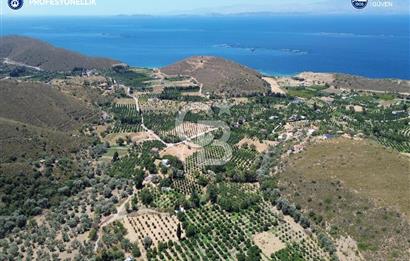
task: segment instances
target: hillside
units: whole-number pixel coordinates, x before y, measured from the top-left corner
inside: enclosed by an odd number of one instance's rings
[[[81,137],[74,137],[73,132],[79,129],[83,124],[88,123],[96,116],[93,109],[84,103],[62,93],[48,85],[36,83],[11,81],[12,80],[0,80],[0,147],[2,148],[0,152],[0,164],[5,163],[11,163],[34,160],[37,160],[47,155],[60,156],[68,155],[87,143],[85,138]]]
[[[288,161],[286,170],[279,178],[281,186],[289,199],[298,204],[305,207],[305,211],[321,226],[327,226],[337,238],[349,234],[356,241],[366,260],[408,260],[409,254],[407,250],[409,246],[408,235],[410,227],[405,220],[409,220],[409,195],[408,185],[409,175],[408,171],[410,164],[409,159],[395,151],[388,150],[376,143],[368,140],[355,140],[339,138],[332,140],[319,142],[308,146],[306,150],[299,154],[294,155]],[[392,256],[401,257],[396,259],[388,259]]]
[[[79,133],[79,129],[84,123],[88,123],[96,115],[93,109],[84,103],[57,90],[49,85],[30,82],[20,82],[9,80],[0,80],[0,205],[0,215],[10,215],[16,211],[27,216],[39,214],[42,208],[58,203],[61,198],[57,190],[63,186],[65,181],[73,179],[73,174],[78,171],[77,162],[78,158],[73,158],[74,154],[78,154],[81,150],[90,146],[92,140]],[[0,224],[0,238],[8,230]],[[43,159],[45,163],[40,163]]]
[[[327,85],[338,89],[343,89],[358,90],[378,92],[391,92],[409,94],[410,92],[410,81],[397,79],[375,79],[352,75],[337,73],[326,73],[304,72],[292,77],[284,77],[268,78],[272,83],[274,85],[278,85],[285,88],[315,86],[323,86]]]
[[[4,162],[11,162],[27,159],[38,159],[48,155],[62,156],[77,150],[85,140],[84,138],[78,138],[74,137],[68,133],[58,131],[54,131],[2,118],[0,118],[0,147],[2,148],[0,154],[0,164]]]
[[[65,131],[66,130],[71,130],[77,127],[95,117],[93,110],[85,104],[71,97],[65,95],[48,85],[44,84],[12,81],[10,80],[2,80],[0,90],[0,117],[40,127]]]
[[[333,85],[339,88],[351,89],[362,90],[381,91],[405,93],[410,93],[410,82],[405,80],[383,79],[371,79],[358,76],[349,75],[345,74],[336,74],[334,80],[332,84]]]
[[[47,71],[70,71],[77,67],[78,68],[95,69],[102,69],[109,68],[114,64],[119,62],[113,60],[101,58],[95,58],[84,56],[80,54],[55,47],[49,44],[29,37],[13,36],[0,37],[0,58],[3,59],[7,58],[12,61],[18,64],[23,64],[34,67],[38,67]]]
[[[170,76],[176,76],[180,75],[193,77],[200,83],[203,85],[202,92],[204,94],[208,93],[223,94],[230,96],[244,95],[248,94],[266,92],[269,90],[269,84],[263,80],[261,74],[251,69],[239,64],[221,58],[205,56],[198,56],[189,58],[172,65],[162,68],[160,71]]]

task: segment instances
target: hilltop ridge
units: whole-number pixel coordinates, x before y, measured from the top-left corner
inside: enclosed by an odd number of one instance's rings
[[[168,66],[162,68],[161,71],[170,76],[176,76],[180,75],[189,76],[195,78],[199,83],[203,85],[202,92],[203,94],[209,93],[222,94],[230,96],[234,96],[246,94],[259,93],[263,93],[269,91],[269,84],[262,79],[262,74],[252,69],[234,62],[222,58],[210,56],[194,56]]]
[[[84,56],[78,53],[55,47],[45,42],[33,38],[21,36],[6,36],[4,37],[0,37],[0,59],[6,59],[17,64],[24,64],[30,67],[38,68],[47,71],[70,71],[75,68],[94,69],[104,69],[109,68],[114,64],[119,62],[109,59]]]

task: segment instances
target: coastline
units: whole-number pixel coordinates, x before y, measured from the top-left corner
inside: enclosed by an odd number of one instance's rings
[[[408,36],[408,19],[397,17],[393,19],[369,17],[365,19],[358,17],[319,17],[312,19],[301,18],[300,23],[295,24],[294,18],[284,17],[192,17],[178,18],[160,17],[143,18],[131,17],[82,18],[72,19],[65,17],[56,18],[46,17],[39,19],[27,17],[23,19],[4,19],[2,35],[23,35],[43,40],[54,46],[97,57],[107,57],[124,62],[136,67],[158,68],[171,64],[191,56],[202,55],[222,57],[247,66],[269,76],[294,76],[304,71],[342,73],[376,79],[401,79],[410,80]],[[81,30],[72,31],[73,27]],[[341,25],[334,29],[335,24]],[[355,26],[360,23],[360,27]]]

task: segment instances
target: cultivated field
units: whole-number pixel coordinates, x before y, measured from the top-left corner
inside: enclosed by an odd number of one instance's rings
[[[128,216],[122,221],[124,225],[128,232],[126,236],[131,242],[137,242],[140,247],[140,249],[144,249],[143,241],[145,237],[151,238],[153,246],[157,247],[160,241],[166,243],[170,241],[178,241],[176,232],[178,224],[180,223],[175,215],[174,216],[164,213],[159,213],[147,211],[148,212],[140,211],[143,213],[136,215],[132,215]]]

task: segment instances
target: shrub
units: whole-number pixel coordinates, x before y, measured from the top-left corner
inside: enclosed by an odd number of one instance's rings
[[[141,192],[140,194],[141,200],[144,205],[149,205],[153,202],[153,198],[154,200],[152,193],[148,190],[150,189],[144,188]]]
[[[188,238],[191,237],[195,236],[197,232],[196,228],[191,224],[188,224],[186,228],[186,235]]]
[[[132,255],[135,257],[140,257],[141,255],[141,254],[140,250],[137,244],[132,244],[131,251]]]
[[[145,249],[149,249],[151,247],[152,243],[153,243],[151,238],[149,236],[145,236],[147,237],[144,237],[143,244]]]

